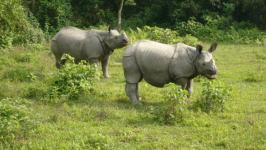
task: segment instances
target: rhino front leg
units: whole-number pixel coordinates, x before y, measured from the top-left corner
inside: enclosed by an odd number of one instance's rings
[[[61,59],[63,55],[64,54],[55,54],[56,64],[56,66],[59,70],[62,66],[63,65],[65,64],[65,60],[63,59],[62,61]]]
[[[101,61],[103,74],[104,78],[109,78],[110,77],[108,72],[108,68],[109,58],[111,56],[108,56],[104,57]]]
[[[97,58],[92,58],[85,60],[91,64],[97,64],[98,66],[99,62],[99,59]]]
[[[193,82],[193,80],[191,79],[189,80],[188,81],[186,85],[186,89],[189,93],[189,95],[190,97],[193,91],[193,86],[192,88]]]
[[[178,79],[176,82],[177,85],[181,85],[181,87],[183,90],[187,90],[189,94],[189,97],[192,93],[192,89],[193,91],[192,87],[192,83],[193,83],[192,79],[180,78],[182,79]]]
[[[139,104],[140,104],[138,94],[138,83],[126,83],[126,87],[125,88],[127,96],[128,96],[134,105]]]

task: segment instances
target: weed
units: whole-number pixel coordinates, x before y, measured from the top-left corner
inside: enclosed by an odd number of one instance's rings
[[[16,138],[23,136],[25,136],[33,126],[33,124],[29,117],[30,111],[30,109],[26,106],[30,103],[25,100],[20,98],[6,98],[0,100],[0,141],[2,142],[16,140]]]
[[[130,29],[131,40],[134,41],[135,41],[139,39],[148,39],[163,43],[170,44],[175,44],[181,42],[190,45],[195,45],[199,42],[197,38],[189,34],[183,37],[179,36],[178,32],[175,31],[170,29],[157,27],[144,26],[143,28],[137,28],[137,31]]]
[[[48,91],[47,87],[48,88],[46,84],[40,83],[39,84],[35,84],[30,86],[26,89],[24,93],[24,97],[31,99],[35,99],[44,98],[46,94],[47,90]]]
[[[83,143],[84,146],[82,146],[86,149],[98,149],[103,150],[107,149],[105,150],[109,149],[109,146],[108,141],[109,141],[108,137],[105,136],[101,134],[92,134],[86,137],[84,142]]]
[[[223,112],[225,107],[225,103],[230,97],[232,89],[224,84],[222,81],[214,80],[210,81],[207,80],[203,81],[202,82],[202,90],[200,99],[198,99],[194,105],[197,107],[199,107],[201,111],[208,113],[213,112]]]
[[[66,58],[68,62],[64,65],[62,69],[60,69],[52,80],[52,84],[49,91],[48,92],[50,99],[56,99],[62,97],[60,96],[65,96],[70,99],[78,99],[80,95],[84,94],[87,92],[92,93],[94,90],[94,86],[96,82],[99,78],[99,73],[96,65],[88,65],[84,62],[78,63],[80,64],[75,64],[73,58],[69,56],[66,57]]]
[[[24,62],[29,63],[32,59],[32,54],[28,53],[24,53],[26,54],[21,54],[15,57],[15,60],[18,62]]]
[[[3,76],[4,79],[8,79],[12,81],[13,81],[30,82],[35,80],[37,77],[32,71],[30,68],[25,68],[21,66],[17,66],[19,67],[15,67],[5,72]]]
[[[154,115],[154,119],[164,124],[171,125],[178,123],[183,122],[185,117],[185,111],[187,111],[187,103],[186,101],[188,96],[188,92],[184,90],[183,91],[180,87],[174,86],[174,88],[169,89],[165,92],[164,97],[165,97],[164,102],[159,108],[159,106],[154,109],[152,109],[152,114]]]
[[[255,73],[248,73],[244,79],[244,81],[249,82],[259,82],[264,80],[264,76],[261,72],[257,72]]]

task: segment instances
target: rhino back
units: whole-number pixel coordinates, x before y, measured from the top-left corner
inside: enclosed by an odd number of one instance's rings
[[[73,27],[66,27],[59,31],[55,36],[52,41],[52,42],[56,44],[58,53],[67,53],[76,58],[81,59],[87,59],[85,58],[89,56],[92,57],[99,57],[99,53],[102,51],[100,45],[99,41],[96,36],[96,32],[90,32]]]
[[[156,86],[160,87],[169,82],[170,82],[169,76],[169,72],[168,67],[169,69],[169,64],[173,55],[175,47],[172,45],[164,44],[152,41],[143,41],[141,42],[140,42],[136,50],[135,54],[137,63],[143,75],[143,78],[149,83],[155,86]]]

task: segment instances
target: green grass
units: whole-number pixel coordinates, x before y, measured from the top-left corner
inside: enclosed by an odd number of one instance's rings
[[[187,118],[185,123],[172,126],[161,125],[153,120],[150,115],[150,108],[156,106],[162,105],[164,89],[152,87],[143,81],[140,85],[140,94],[142,98],[143,106],[137,107],[132,106],[125,94],[124,89],[124,79],[121,61],[123,50],[121,49],[115,51],[111,58],[110,67],[109,67],[111,78],[107,80],[102,78],[96,85],[96,95],[90,95],[84,96],[79,99],[56,104],[46,103],[43,97],[37,94],[28,98],[32,103],[33,112],[30,117],[34,122],[37,127],[29,131],[26,137],[17,138],[11,143],[0,144],[0,149],[242,149],[266,149],[266,54],[265,47],[252,45],[237,45],[221,44],[215,53],[216,63],[219,69],[218,79],[233,87],[233,95],[230,100],[226,102],[226,108],[224,113],[207,114],[199,112],[192,112],[191,117]],[[47,82],[57,71],[54,64],[54,58],[49,53],[48,45],[40,46],[36,45],[29,48],[15,48],[1,52],[0,59],[0,98],[11,97],[27,97],[29,87],[34,87],[40,90],[45,86]],[[194,83],[194,92],[190,101],[194,101],[200,97],[201,85],[198,81]],[[29,71],[35,77],[27,76]]]

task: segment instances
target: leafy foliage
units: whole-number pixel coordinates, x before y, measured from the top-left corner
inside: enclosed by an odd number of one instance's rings
[[[33,123],[30,119],[30,110],[28,106],[29,104],[30,103],[25,100],[20,98],[5,98],[0,100],[0,142],[11,142],[12,140],[16,140],[16,138],[22,137],[26,135],[29,130],[34,127]]]
[[[225,108],[225,102],[230,98],[232,89],[224,84],[223,82],[215,80],[211,81],[208,81],[206,80],[202,82],[202,90],[200,99],[195,103],[195,106],[200,108],[202,111],[207,113],[214,112],[223,112]]]
[[[169,125],[173,125],[177,123],[183,122],[185,118],[185,114],[187,110],[187,102],[188,92],[184,90],[183,91],[180,87],[174,86],[167,90],[164,95],[165,98],[163,103],[162,106],[159,106],[154,109],[152,109],[152,114],[154,115],[154,119],[159,122],[165,124]]]
[[[10,69],[5,72],[3,77],[4,79],[8,79],[12,81],[13,81],[30,82],[35,80],[38,77],[33,73],[32,69],[28,68],[24,68],[22,66],[16,67]]]
[[[47,33],[53,33],[62,27],[65,26],[69,25],[71,22],[72,13],[71,8],[70,0],[36,0],[38,1],[34,3],[30,2],[31,6],[30,9],[33,13],[33,14],[38,20],[42,29]]]
[[[144,39],[148,39],[156,41],[163,43],[171,44],[175,44],[181,42],[182,42],[189,45],[195,45],[199,43],[198,39],[195,37],[189,34],[183,37],[179,36],[177,32],[173,30],[166,28],[166,29],[158,27],[155,27],[145,26],[142,28],[137,28],[137,31],[130,29],[131,40],[136,41],[134,40]]]
[[[254,43],[259,44],[263,44],[264,40],[265,34],[257,29],[258,28],[251,28],[253,27],[246,28],[250,25],[246,24],[243,25],[239,24],[235,23],[235,24],[226,25],[226,22],[231,21],[223,17],[217,17],[215,18],[208,16],[205,17],[206,24],[203,24],[194,20],[193,18],[189,20],[186,22],[179,23],[176,28],[180,33],[181,35],[190,34],[202,40],[209,40],[213,41],[230,42],[235,43],[252,44]]]
[[[56,100],[56,99],[61,97],[62,96],[66,96],[70,99],[77,99],[80,95],[85,93],[88,92],[90,93],[94,91],[94,87],[95,83],[99,78],[99,73],[96,65],[88,65],[84,62],[77,64],[74,63],[74,59],[68,55],[67,56],[67,62],[69,62],[65,64],[62,69],[60,69],[53,79],[51,87],[49,91],[49,95],[51,100]]]
[[[43,35],[42,31],[38,29],[38,23],[32,18],[28,17],[22,4],[21,0],[1,0],[0,5],[0,48],[5,48],[9,47],[13,44],[17,44],[34,43],[43,41]]]

